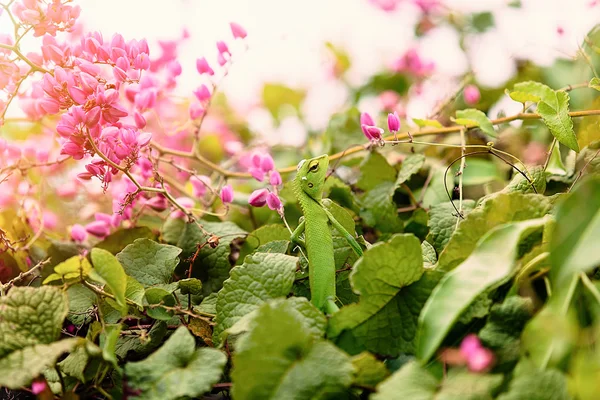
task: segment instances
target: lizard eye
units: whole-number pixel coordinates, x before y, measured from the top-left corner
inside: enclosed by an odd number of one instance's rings
[[[313,188],[314,185],[312,185],[314,184],[309,182],[308,185],[309,188]]]
[[[318,169],[319,168],[319,164],[317,163],[315,164],[311,166],[310,165],[309,171],[314,172],[316,172]]]

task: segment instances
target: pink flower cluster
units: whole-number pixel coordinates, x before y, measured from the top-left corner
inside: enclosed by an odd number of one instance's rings
[[[256,190],[249,196],[249,204],[255,207],[262,207],[266,205],[273,210],[282,210],[282,203],[278,196],[278,189],[282,182],[281,176],[274,166],[274,162],[272,158],[269,154],[259,155],[261,154],[253,154],[251,160],[251,164],[249,171],[254,178],[261,182],[268,176],[272,191],[265,188]]]
[[[434,71],[435,67],[433,62],[424,60],[419,54],[416,48],[411,48],[401,57],[393,63],[392,68],[395,72],[411,74],[419,78],[425,77],[429,75]]]
[[[383,135],[385,131],[381,128],[377,127],[373,119],[369,113],[363,112],[360,116],[360,122],[363,133],[371,142],[379,144],[383,144]],[[387,120],[388,126],[388,130],[392,133],[396,134],[399,130],[401,125],[400,120],[398,113],[395,110],[393,113],[389,113]]]
[[[80,14],[80,6],[69,6],[70,0],[53,0],[48,2],[37,0],[22,0],[14,3],[12,7],[12,12],[24,26],[29,26],[33,28],[34,36],[42,36],[45,34],[49,34],[53,36],[60,31],[67,31],[71,30]]]
[[[469,334],[462,341],[459,349],[446,349],[442,354],[442,359],[447,363],[453,365],[466,365],[470,371],[479,373],[489,371],[493,366],[495,359],[493,352],[483,346],[476,334]]]

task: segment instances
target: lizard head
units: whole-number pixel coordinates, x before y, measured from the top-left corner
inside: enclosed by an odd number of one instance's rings
[[[322,196],[323,186],[327,173],[329,162],[329,158],[327,154],[326,154],[307,160],[303,160],[298,164],[296,180],[303,191],[314,199],[320,201]]]

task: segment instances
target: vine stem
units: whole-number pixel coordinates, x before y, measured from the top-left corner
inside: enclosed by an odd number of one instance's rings
[[[462,215],[463,197],[463,176],[466,160],[465,153],[466,155],[465,130],[461,129],[460,133],[461,145],[461,158],[460,165],[458,173],[459,179],[458,185],[459,193],[459,202],[458,211],[459,215]],[[457,229],[461,218],[457,218],[455,229]]]
[[[33,274],[42,267],[50,262],[50,258],[41,261],[27,271],[21,273],[16,277],[6,283],[7,284],[0,285],[0,296],[4,296],[7,290],[16,283],[24,279]]]

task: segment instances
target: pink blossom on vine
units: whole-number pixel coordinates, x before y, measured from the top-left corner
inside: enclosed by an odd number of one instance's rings
[[[253,192],[249,197],[248,202],[251,206],[256,207],[262,207],[267,204],[267,197],[269,193],[270,192],[266,189],[258,189]]]
[[[82,242],[86,240],[87,238],[87,232],[85,228],[81,225],[80,224],[76,224],[71,227],[70,234],[72,240],[76,242]]]
[[[420,77],[426,76],[432,73],[435,68],[434,62],[424,60],[419,54],[416,48],[411,48],[401,57],[394,62],[392,68],[394,71],[408,73]]]
[[[194,197],[202,197],[206,193],[207,189],[210,185],[210,178],[207,176],[193,176],[189,179],[192,186],[192,190]]]
[[[224,54],[231,54],[227,45],[224,41],[217,41],[216,44],[219,53]]]
[[[166,198],[160,194],[156,196],[151,198],[152,199],[147,200],[145,204],[149,207],[158,212],[161,212],[167,209],[169,204]]]
[[[201,74],[203,74],[214,75],[214,71],[210,66],[208,62],[205,57],[201,57],[203,58],[198,58],[196,61],[196,65],[197,71]]]
[[[196,202],[192,199],[188,197],[180,197],[175,199],[179,205],[180,205],[186,209],[190,209],[194,207]],[[171,218],[184,218],[187,216],[179,209],[175,209],[170,215]]]
[[[230,22],[230,27],[234,38],[237,39],[242,39],[246,38],[247,34],[247,31],[239,24],[234,22]]]
[[[220,196],[221,199],[224,204],[228,204],[232,202],[233,200],[233,189],[232,189],[231,185],[226,185],[222,188]]]
[[[470,105],[474,105],[478,103],[481,97],[479,89],[474,85],[468,85],[464,87],[463,93],[464,99],[466,104]]]
[[[200,118],[204,115],[205,111],[205,109],[202,104],[196,102],[192,102],[189,107],[189,115],[192,120],[194,120]]]
[[[260,163],[260,167],[262,171],[266,173],[274,169],[274,162],[270,154],[267,154],[263,156],[262,155]]]
[[[15,3],[12,8],[12,12],[24,25],[33,27],[34,36],[41,36],[47,33],[53,36],[60,31],[68,31],[73,28],[80,13],[80,7],[68,5],[67,3],[60,0],[52,0],[51,2],[45,3],[38,0],[22,0]]]
[[[104,238],[110,234],[110,224],[102,220],[96,220],[86,225],[85,228],[86,232],[100,238]]]
[[[389,113],[388,116],[388,128],[390,132],[397,132],[400,128],[400,119],[396,111],[393,113]]]
[[[378,127],[365,125],[363,124],[361,127],[366,136],[371,140],[381,140],[384,132],[384,130]]]
[[[460,347],[460,353],[466,361],[469,369],[474,372],[484,372],[490,368],[494,360],[494,355],[490,350],[483,347],[477,335],[473,334],[469,334],[462,340]]]
[[[278,186],[282,184],[282,179],[280,173],[277,171],[275,170],[270,173],[270,177],[269,181],[272,186]]]
[[[267,196],[266,200],[268,207],[272,210],[278,210],[282,208],[282,204],[280,199],[279,198],[276,194],[271,192]]]
[[[194,93],[194,94],[197,99],[201,102],[205,102],[209,100],[211,96],[211,92],[205,84],[203,84],[192,92]]]
[[[46,390],[47,386],[46,381],[44,380],[37,380],[32,383],[31,390],[34,395],[39,395]]]

